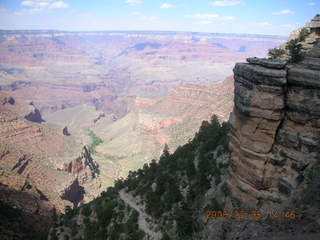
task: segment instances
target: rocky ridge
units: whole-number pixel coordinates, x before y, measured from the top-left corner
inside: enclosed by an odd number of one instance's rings
[[[318,43],[308,54],[302,63],[285,65],[284,61],[278,61],[262,59],[248,59],[248,63],[237,63],[234,69],[235,85],[235,105],[229,121],[232,127],[230,139],[231,163],[229,184],[232,190],[236,205],[244,206],[253,208],[258,205],[266,206],[280,206],[294,195],[296,191],[304,186],[304,180],[307,174],[319,157],[320,135],[320,126],[319,122],[320,114],[320,69],[317,65],[320,59],[320,47]]]

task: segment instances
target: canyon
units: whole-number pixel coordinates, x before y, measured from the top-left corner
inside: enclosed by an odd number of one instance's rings
[[[90,32],[37,31],[0,31],[0,90],[18,101],[31,102],[40,111],[29,116],[37,119],[36,114],[40,114],[43,121],[57,126],[60,130],[66,127],[70,135],[83,146],[92,144],[92,138],[88,133],[88,129],[103,141],[94,148],[93,158],[100,166],[101,183],[103,188],[112,185],[115,179],[126,176],[129,171],[140,167],[151,159],[159,157],[166,143],[172,151],[193,136],[203,119],[209,119],[214,112],[223,120],[227,120],[232,107],[233,91],[232,67],[236,61],[240,61],[251,55],[266,56],[267,50],[283,43],[286,38],[275,36],[236,34],[216,34],[176,32]]]
[[[211,117],[214,112],[221,121],[227,121],[233,106],[234,80],[232,76],[232,69],[235,62],[242,61],[251,55],[265,56],[268,49],[282,44],[285,38],[276,36],[169,32],[74,32],[52,31],[0,31],[0,185],[1,189],[0,202],[23,210],[23,215],[41,233],[45,234],[53,218],[71,208],[93,200],[116,180],[139,168],[160,156],[166,144],[172,152],[192,138],[200,126],[202,121]],[[22,238],[31,237],[24,234]]]
[[[154,160],[135,171],[130,171],[126,179],[119,179],[96,199],[60,217],[50,231],[48,239],[78,238],[111,239],[203,239],[221,240],[294,239],[319,239],[319,229],[320,200],[319,196],[320,158],[319,104],[320,54],[319,34],[315,31],[299,29],[294,47],[301,46],[308,42],[308,48],[298,52],[289,51],[291,42],[286,43],[288,51],[285,60],[279,57],[271,59],[253,57],[247,58],[245,62],[236,63],[234,67],[234,78],[229,79],[234,85],[234,104],[228,122],[221,123],[217,115],[212,116],[209,122],[204,120],[194,137],[171,153],[167,145],[158,160]],[[192,103],[184,100],[192,108],[195,103],[194,96],[201,99],[207,99],[214,91],[201,90],[193,85],[187,85],[173,89],[165,98],[170,99],[170,110],[175,111],[176,96],[192,99]],[[172,124],[175,119],[166,119],[151,129],[155,132]],[[155,109],[158,114],[163,110],[171,112],[160,104]],[[308,31],[307,35],[302,38],[301,33]],[[154,103],[143,101],[146,105]],[[192,86],[193,92],[187,90]],[[123,153],[119,147],[119,154]],[[219,95],[218,99],[225,98]]]

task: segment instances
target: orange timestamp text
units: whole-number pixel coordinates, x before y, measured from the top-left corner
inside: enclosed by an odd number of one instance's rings
[[[253,219],[258,220],[266,216],[267,217],[273,219],[278,218],[295,219],[297,218],[297,214],[295,210],[282,212],[276,211],[271,211],[265,212],[257,210],[253,211],[233,210],[229,211],[225,210],[207,210],[206,213],[205,218],[208,219],[228,218],[247,219]]]

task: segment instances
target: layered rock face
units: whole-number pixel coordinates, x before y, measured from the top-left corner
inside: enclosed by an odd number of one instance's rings
[[[97,162],[93,160],[87,148],[88,147],[83,147],[83,149],[80,156],[77,158],[68,163],[64,164],[64,168],[63,170],[73,174],[73,175],[77,176],[78,179],[81,185],[93,179],[98,176],[99,172],[99,167]]]
[[[66,205],[78,204],[84,197],[84,184],[89,182],[98,175],[98,166],[91,157],[87,149],[80,146],[72,136],[64,136],[60,128],[46,123],[38,123],[41,116],[33,104],[25,104],[18,102],[13,98],[8,95],[1,93],[0,100],[0,201],[5,203],[23,207],[31,212],[50,217],[53,209],[63,212]],[[31,186],[27,188],[23,186],[27,183]],[[29,198],[33,199],[34,203],[29,202]],[[45,206],[43,211],[41,205]],[[36,209],[33,205],[39,206]]]
[[[230,141],[231,159],[230,177],[229,184],[231,188],[234,204],[244,207],[267,206],[278,206],[294,195],[294,191],[303,186],[305,177],[308,171],[319,157],[320,146],[320,46],[318,43],[309,53],[302,63],[287,66],[285,62],[253,58],[249,58],[247,63],[237,63],[234,69],[235,85],[235,104],[234,109],[230,117],[231,129]]]

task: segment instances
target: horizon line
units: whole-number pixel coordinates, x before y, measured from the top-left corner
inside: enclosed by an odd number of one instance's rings
[[[163,33],[182,33],[203,34],[208,34],[233,35],[250,35],[254,36],[255,35],[273,37],[287,37],[290,35],[273,35],[269,34],[253,33],[233,33],[213,32],[192,31],[174,30],[68,30],[48,29],[0,29],[0,32],[8,32],[12,31],[23,32],[23,31],[28,32],[36,31],[41,32],[60,32],[79,33],[94,32],[98,33],[109,32],[120,32],[118,33],[127,32],[133,32],[148,33],[152,32]]]

